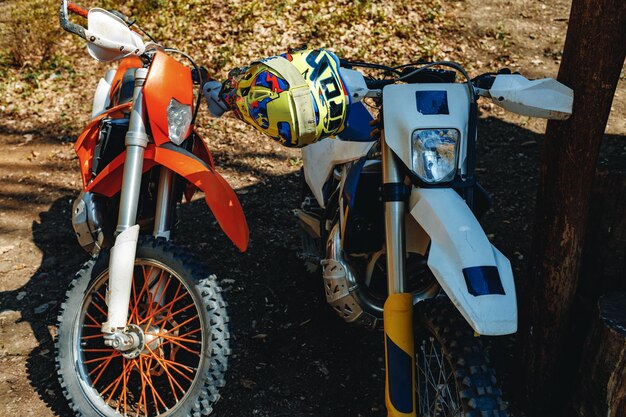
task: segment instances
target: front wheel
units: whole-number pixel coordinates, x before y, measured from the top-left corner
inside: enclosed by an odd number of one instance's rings
[[[415,342],[417,415],[427,417],[507,417],[506,405],[501,398],[502,393],[498,386],[494,371],[491,367],[486,353],[478,337],[474,336],[473,331],[447,299],[443,297],[424,301],[418,304],[416,319],[418,325],[415,334]]]
[[[104,344],[101,326],[106,319],[106,293],[108,282],[108,253],[104,252],[84,265],[72,283],[60,311],[56,345],[58,374],[63,391],[76,415],[106,417],[133,416],[166,416],[175,417],[208,415],[219,396],[218,391],[223,385],[229,352],[228,343],[229,337],[225,305],[215,278],[181,249],[167,242],[150,238],[140,238],[137,248],[129,309],[128,324],[140,334],[143,342],[134,352],[122,353]]]

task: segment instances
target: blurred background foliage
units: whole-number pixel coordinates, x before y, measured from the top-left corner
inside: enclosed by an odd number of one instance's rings
[[[442,51],[441,39],[447,39],[454,30],[453,19],[446,19],[446,9],[440,0],[423,0],[419,2],[361,0],[357,1],[235,0],[224,1],[208,0],[131,0],[123,2],[111,0],[89,1],[80,4],[86,7],[99,7],[119,10],[132,17],[160,43],[166,46],[178,48],[192,55],[198,63],[207,67],[214,78],[223,79],[231,68],[245,65],[256,59],[285,52],[290,48],[303,46],[329,48],[342,57],[389,64],[448,57]],[[43,114],[56,94],[62,102],[71,99],[76,109],[81,106],[87,111],[92,90],[78,91],[73,87],[77,79],[86,87],[112,65],[98,64],[86,54],[84,42],[62,31],[58,22],[59,0],[0,0],[0,76],[4,77],[0,89],[0,111],[18,115],[26,108]],[[73,21],[87,25],[84,19],[74,16]],[[77,120],[77,126],[85,120]]]

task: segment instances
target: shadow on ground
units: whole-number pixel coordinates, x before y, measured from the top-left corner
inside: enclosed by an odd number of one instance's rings
[[[298,205],[300,191],[299,173],[275,177],[255,172],[261,181],[255,185],[238,190],[251,230],[251,242],[248,252],[240,254],[219,229],[202,199],[179,208],[177,230],[173,241],[188,249],[213,268],[222,284],[229,306],[233,353],[222,399],[215,407],[215,415],[229,417],[253,416],[268,417],[291,416],[384,416],[384,377],[382,333],[344,324],[325,303],[320,276],[307,274],[296,256],[299,246],[299,231],[290,211]],[[39,345],[28,357],[29,382],[56,415],[71,417],[56,377],[52,339],[58,309],[71,279],[87,256],[77,244],[71,229],[70,215],[72,194],[56,200],[32,227],[33,241],[44,254],[42,264],[26,284],[17,290],[0,294],[3,308],[19,311],[32,328]],[[492,195],[494,206],[481,221],[491,239],[512,261],[518,281],[523,279],[523,269],[528,256],[535,194],[540,135],[493,118],[481,120],[477,162],[478,177],[483,185]],[[509,369],[516,359],[512,357],[511,338],[502,338],[488,344],[507,389],[516,389]],[[227,169],[250,170],[225,153],[217,155],[217,165]],[[608,137],[605,143],[611,149],[623,148],[623,137]],[[18,301],[18,293],[27,294]]]

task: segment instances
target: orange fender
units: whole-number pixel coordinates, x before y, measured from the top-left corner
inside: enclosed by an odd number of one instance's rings
[[[189,152],[170,143],[154,148],[154,162],[162,165],[181,175],[205,193],[205,201],[213,213],[218,223],[224,232],[243,253],[247,248],[249,237],[249,229],[239,201],[234,191],[221,175],[198,157]]]
[[[153,144],[149,144],[145,150],[144,156],[143,173],[156,165],[163,165],[180,175],[205,193],[205,200],[223,231],[242,252],[246,250],[249,240],[249,231],[243,210],[235,193],[223,177],[210,165],[195,155],[170,143],[157,147]],[[108,164],[84,190],[110,197],[121,190],[126,150]]]

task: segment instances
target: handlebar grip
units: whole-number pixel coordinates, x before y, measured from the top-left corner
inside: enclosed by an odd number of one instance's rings
[[[75,14],[83,17],[86,18],[88,17],[88,9],[85,8],[77,4],[73,3],[68,3],[68,11]]]

